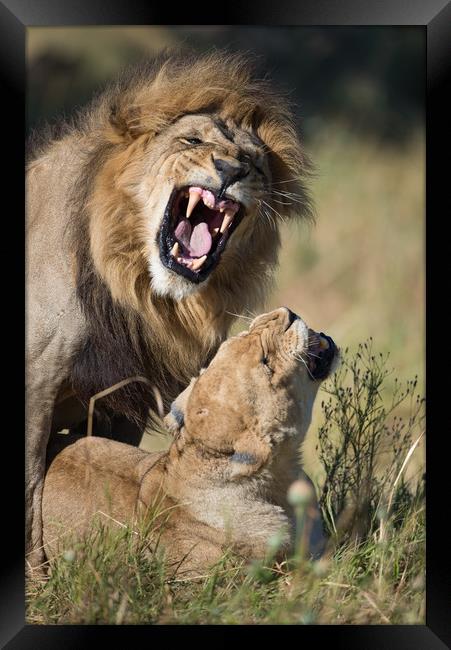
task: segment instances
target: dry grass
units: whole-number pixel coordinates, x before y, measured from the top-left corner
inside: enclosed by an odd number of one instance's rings
[[[286,562],[274,565],[269,557],[267,561],[248,564],[228,553],[218,565],[195,579],[179,579],[176,575],[168,574],[162,561],[146,552],[145,538],[126,528],[110,528],[98,523],[86,541],[69,540],[66,551],[51,563],[51,574],[45,579],[29,580],[27,586],[27,622],[33,624],[250,624],[425,624],[424,575],[424,504],[417,494],[389,524],[384,539],[375,534],[358,543],[348,543],[337,549],[331,558],[311,562],[299,555]]]

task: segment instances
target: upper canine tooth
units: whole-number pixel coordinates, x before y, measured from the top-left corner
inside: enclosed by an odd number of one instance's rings
[[[231,209],[227,209],[225,212],[225,215],[220,228],[220,232],[222,235],[227,228],[233,220],[235,212]]]
[[[189,219],[195,207],[200,200],[202,195],[197,192],[198,191],[193,191],[190,189],[188,205],[187,206],[186,214],[186,218]]]

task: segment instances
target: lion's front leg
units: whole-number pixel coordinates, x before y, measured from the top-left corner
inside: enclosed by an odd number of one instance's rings
[[[25,497],[26,519],[26,552],[27,566],[33,568],[41,564],[45,560],[42,538],[42,520],[41,503],[45,472],[46,450],[50,432],[55,392],[50,390],[48,396],[35,388],[34,392],[31,388],[27,396],[26,421],[26,482]]]

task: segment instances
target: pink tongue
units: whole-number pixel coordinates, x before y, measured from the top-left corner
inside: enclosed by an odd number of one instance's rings
[[[194,227],[190,240],[190,252],[193,257],[200,257],[206,254],[210,251],[212,243],[212,239],[207,223],[201,222]]]
[[[187,219],[183,219],[178,225],[174,233],[176,238],[189,253],[193,257],[200,257],[206,254],[210,251],[212,243],[212,238],[207,223],[203,222],[199,223],[192,229],[191,223]]]
[[[177,240],[183,245],[185,249],[189,250],[190,244],[190,240],[192,229],[191,223],[186,219],[182,219],[179,223],[176,228],[174,233]]]

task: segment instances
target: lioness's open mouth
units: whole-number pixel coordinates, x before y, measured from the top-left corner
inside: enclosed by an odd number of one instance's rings
[[[244,211],[241,205],[226,195],[220,198],[210,189],[196,186],[174,190],[166,208],[160,232],[159,243],[161,261],[166,267],[196,283],[204,281],[216,266],[226,246],[228,239],[243,217]]]
[[[318,380],[325,380],[330,373],[333,361],[338,351],[336,346],[332,338],[322,332],[318,334],[309,329],[309,336],[307,356],[308,358],[308,368],[313,379]]]

